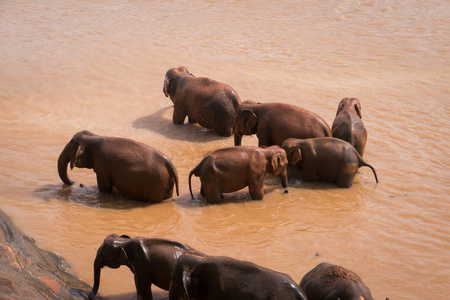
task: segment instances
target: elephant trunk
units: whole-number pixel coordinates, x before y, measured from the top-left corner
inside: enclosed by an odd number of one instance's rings
[[[237,146],[241,146],[242,139],[242,135],[240,134],[235,131],[234,134],[234,145]]]
[[[68,185],[72,185],[74,183],[68,176],[67,170],[67,166],[71,160],[70,155],[66,147],[61,153],[58,159],[58,173],[61,179],[64,183]],[[72,163],[71,166],[72,168]]]
[[[288,187],[287,186],[287,167],[286,167],[281,171],[280,176],[280,180],[283,187],[284,188]]]
[[[99,288],[101,271],[101,265],[97,257],[94,263],[94,284],[92,289],[89,295],[89,299],[95,299],[95,295],[97,294]]]

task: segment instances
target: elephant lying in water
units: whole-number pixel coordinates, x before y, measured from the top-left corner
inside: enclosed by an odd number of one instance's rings
[[[187,300],[191,299],[200,300],[246,300],[250,299],[255,300],[306,300],[307,298],[302,291],[288,275],[264,268],[250,262],[242,261],[222,256],[208,256],[202,253],[195,251],[189,251],[180,256],[176,263],[172,275],[172,281],[169,292],[169,300]]]
[[[166,97],[170,97],[174,105],[173,120],[173,124],[183,124],[187,115],[189,123],[197,123],[205,128],[212,129],[220,135],[225,136],[231,136],[234,124],[236,112],[236,108],[241,101],[238,95],[234,89],[228,85],[208,78],[196,77],[189,72],[185,67],[170,68],[166,73],[164,80],[163,91]]]
[[[326,263],[321,263],[305,275],[300,282],[300,287],[304,292],[309,300],[334,300],[338,299],[343,300],[373,300],[370,290],[362,281],[358,275],[351,271],[347,270],[343,267]]]
[[[100,275],[102,267],[108,267],[116,269],[123,265],[128,266],[135,276],[135,282],[138,298],[143,300],[152,299],[151,287],[152,283],[164,290],[169,290],[171,279],[171,275],[176,260],[184,253],[193,249],[185,244],[169,240],[153,238],[144,238],[140,237],[132,238],[124,235],[120,236],[113,234],[106,237],[103,243],[98,250],[94,263],[94,285],[89,297],[94,300],[100,284]]]
[[[286,169],[288,162],[285,151],[281,148],[277,146],[272,146],[267,148],[251,147],[253,146],[245,147],[239,146],[227,148],[217,150],[206,156],[203,159],[189,174],[189,187],[192,198],[194,199],[191,186],[191,179],[192,175],[200,177],[201,185],[201,194],[206,197],[207,201],[211,203],[218,203],[221,199],[223,193],[235,192],[248,186],[251,197],[255,200],[262,200],[264,193],[264,177],[267,172],[275,176],[280,176],[283,187],[287,187],[287,173]]]
[[[112,192],[114,186],[125,198],[154,202],[159,202],[172,197],[174,184],[178,195],[178,175],[174,166],[168,157],[161,152],[145,144],[124,138],[108,137],[100,136],[88,131],[82,131],[75,134],[63,150],[58,159],[58,172],[61,179],[65,184],[72,185],[73,181],[69,179],[67,172],[67,166],[70,162],[70,169],[74,167],[93,169],[97,176],[97,182],[99,190],[104,193]]]
[[[282,147],[286,150],[289,163],[292,165],[298,164],[303,171],[303,176],[306,181],[314,181],[318,179],[322,179],[329,182],[334,182],[340,187],[348,188],[352,186],[354,178],[359,167],[363,166],[367,166],[371,168],[378,184],[378,179],[375,169],[371,165],[364,161],[354,147],[347,142],[336,138],[328,137],[323,138],[316,138],[303,140],[290,138],[284,141]]]

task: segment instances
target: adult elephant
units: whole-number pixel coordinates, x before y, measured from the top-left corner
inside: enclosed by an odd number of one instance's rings
[[[191,179],[192,175],[200,177],[201,185],[201,195],[206,196],[206,200],[211,203],[218,203],[222,197],[222,193],[229,193],[239,190],[248,186],[251,197],[255,200],[262,200],[264,193],[264,177],[267,172],[275,176],[280,176],[283,187],[287,187],[287,173],[286,169],[288,162],[285,150],[277,146],[273,146],[266,148],[262,148],[249,146],[247,147],[240,146],[238,147],[231,147],[217,150],[204,157],[202,161],[189,173],[189,187],[192,198],[194,199],[191,186]]]
[[[338,299],[343,300],[373,300],[371,293],[368,287],[365,285],[357,274],[340,266],[334,265],[327,263],[320,263],[303,277],[300,283],[300,287],[304,292],[309,300],[334,300]]]
[[[97,182],[99,190],[104,193],[112,192],[114,186],[126,198],[152,202],[159,202],[172,197],[174,184],[178,195],[178,175],[174,166],[168,157],[159,151],[145,144],[130,139],[100,136],[88,131],[82,131],[75,134],[62,151],[58,159],[58,172],[61,179],[65,184],[72,185],[73,181],[68,178],[67,167],[70,162],[70,169],[74,167],[93,169],[97,176]]]
[[[213,130],[220,135],[225,136],[231,136],[235,119],[236,112],[236,108],[241,101],[238,95],[233,88],[228,85],[208,78],[200,77],[195,77],[184,67],[170,68],[166,73],[164,80],[163,91],[166,97],[170,97],[174,105],[173,120],[173,124],[183,124],[187,115],[188,121],[190,124],[197,123],[203,127]]]
[[[327,137],[332,135],[329,126],[321,117],[314,113],[305,109],[282,103],[256,103],[252,101],[246,101],[238,106],[234,132],[234,138],[235,146],[241,145],[242,137],[244,135],[256,134],[258,138],[258,145],[261,146],[281,145],[284,140],[288,138],[298,138],[302,139],[318,137]]]
[[[296,284],[288,275],[264,268],[253,263],[222,256],[208,256],[196,251],[190,251],[183,254],[176,263],[172,275],[172,281],[169,292],[169,300],[186,300],[190,299],[203,300],[246,300],[250,299],[255,300],[307,300],[301,289]]]
[[[131,238],[125,235],[119,236],[115,234],[108,235],[102,244],[99,248],[94,263],[94,285],[92,290],[89,295],[89,299],[94,299],[99,288],[101,269],[105,267],[116,269],[123,265],[128,266],[134,275],[138,299],[152,299],[151,286],[153,284],[164,290],[169,290],[171,280],[171,276],[176,260],[187,251],[192,250],[189,246],[175,241],[156,238],[145,238],[141,237]]]
[[[363,157],[365,147],[367,139],[367,131],[363,123],[362,119],[361,106],[360,101],[356,98],[344,98],[339,103],[335,119],[332,125],[332,136],[349,142],[357,151]]]
[[[326,137],[324,138],[316,138],[303,140],[290,138],[283,142],[282,146],[286,151],[289,162],[292,166],[296,164],[303,170],[303,178],[308,181],[313,181],[318,179],[322,179],[329,182],[335,182],[339,187],[348,188],[352,186],[354,178],[359,167],[366,166],[371,168],[378,184],[378,179],[375,169],[371,165],[364,161],[354,147],[347,142],[333,137]]]

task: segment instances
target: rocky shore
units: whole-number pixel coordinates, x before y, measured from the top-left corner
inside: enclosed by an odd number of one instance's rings
[[[33,239],[27,236],[16,227],[8,216],[0,209],[0,299],[88,299],[88,294],[91,289],[91,287],[77,278],[66,270],[69,266],[60,256],[54,253],[38,248]]]

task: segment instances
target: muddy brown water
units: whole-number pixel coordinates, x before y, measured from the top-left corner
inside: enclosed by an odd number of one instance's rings
[[[356,272],[370,288],[375,299],[443,299],[450,289],[450,157],[449,153],[450,1],[150,1],[4,1],[0,2],[0,205],[26,233],[34,238],[40,247],[61,254],[73,267],[73,272],[90,285],[93,281],[92,264],[97,250],[106,235],[111,233],[168,238],[180,241],[211,255],[225,255],[249,261],[288,274],[297,282],[314,266],[323,261],[342,265]],[[376,185],[371,169],[361,168],[351,189],[340,189],[328,183],[307,183],[291,176],[287,195],[276,179],[267,176],[263,201],[250,201],[247,189],[227,197],[222,205],[208,205],[199,199],[191,200],[187,182],[188,173],[209,151],[233,145],[233,138],[223,138],[197,126],[176,126],[171,123],[173,107],[162,91],[163,77],[168,68],[185,65],[194,75],[209,77],[230,84],[242,98],[265,102],[286,102],[314,111],[331,125],[339,101],[345,97],[358,97],[362,104],[363,120],[369,132],[365,159],[376,167],[380,183]],[[171,158],[180,176],[180,196],[156,205],[149,205],[98,192],[93,170],[75,169],[68,174],[77,183],[73,186],[64,186],[57,175],[56,159],[74,133],[85,129],[103,135],[127,137],[153,145]],[[133,299],[135,295],[133,276],[125,266],[118,270],[104,269],[99,293],[112,299]],[[242,145],[257,145],[257,137],[245,137]],[[198,195],[200,185],[197,177],[193,179],[193,189]],[[159,292],[158,298],[167,297],[167,293]]]

